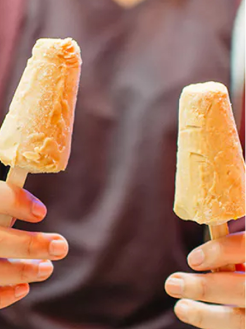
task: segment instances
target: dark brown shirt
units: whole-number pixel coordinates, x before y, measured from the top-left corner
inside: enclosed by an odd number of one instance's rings
[[[3,103],[2,98],[6,89],[7,80],[10,74],[8,74],[11,70],[12,54],[15,49],[15,45],[17,42],[18,34],[21,26],[23,15],[23,11],[25,8],[25,0],[12,0],[8,1],[4,0],[0,2],[0,114],[3,110]]]
[[[230,49],[231,33],[235,10],[234,1],[228,0],[199,1],[195,0],[147,0],[134,8],[127,11],[109,0],[30,0],[28,4],[17,49],[13,61],[14,68],[5,101],[5,113],[36,39],[40,37],[64,37],[71,36],[77,40],[82,49],[83,65],[70,162],[66,172],[54,175],[30,175],[26,187],[45,202],[49,210],[47,218],[41,225],[17,224],[21,228],[62,233],[70,242],[70,253],[66,259],[56,264],[54,276],[45,283],[33,285],[29,297],[2,312],[0,316],[7,323],[0,325],[3,329],[87,329],[91,328],[158,329],[181,329],[192,328],[176,320],[172,310],[175,301],[166,295],[163,289],[163,282],[173,271],[187,271],[186,256],[191,249],[202,242],[203,228],[194,223],[186,223],[177,218],[172,211],[173,206],[178,100],[182,87],[190,83],[213,80],[229,85]]]

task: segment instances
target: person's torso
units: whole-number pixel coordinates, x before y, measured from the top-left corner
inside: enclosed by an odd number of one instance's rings
[[[81,45],[83,59],[82,74],[75,120],[71,158],[66,172],[58,174],[29,175],[26,187],[48,206],[48,216],[44,222],[36,226],[18,223],[18,227],[28,229],[62,233],[70,242],[70,253],[66,259],[56,264],[54,276],[45,283],[33,285],[29,297],[2,313],[6,320],[14,325],[13,329],[71,329],[94,328],[168,329],[191,328],[177,321],[172,313],[174,301],[163,292],[163,282],[171,272],[188,270],[186,256],[189,250],[202,241],[202,228],[197,225],[179,220],[172,212],[175,179],[178,100],[182,87],[190,83],[215,80],[229,85],[230,37],[234,14],[234,7],[231,0],[213,0],[207,6],[207,1],[187,0],[147,0],[131,10],[125,10],[108,0],[58,0],[33,0],[29,2],[28,11],[16,55],[14,68],[6,99],[6,110],[36,39],[42,37],[73,37]]]

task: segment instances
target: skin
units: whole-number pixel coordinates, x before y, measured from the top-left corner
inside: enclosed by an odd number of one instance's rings
[[[135,6],[141,2],[145,1],[143,0],[112,0],[121,6],[123,7],[127,7],[126,8]]]
[[[0,228],[0,309],[4,308],[18,301],[26,296],[29,292],[29,283],[34,282],[40,282],[49,278],[53,271],[52,261],[60,260],[66,256],[68,252],[68,243],[63,237],[57,234],[51,234],[27,232],[18,230],[11,228]],[[10,215],[15,218],[29,222],[34,223],[42,221],[46,215],[47,211],[45,206],[41,202],[28,192],[23,189],[18,188],[1,181],[0,182],[0,213]]]
[[[245,270],[244,265],[237,265],[245,263],[245,232],[232,234],[220,239],[208,242],[197,248],[190,253],[188,257],[188,263],[191,268],[197,272],[206,271],[210,271],[229,264],[236,264],[236,272],[216,272],[203,274],[173,273],[167,280],[165,284],[165,290],[172,297],[180,299],[177,303],[174,310],[178,318],[182,321],[198,328],[209,329],[245,329]]]

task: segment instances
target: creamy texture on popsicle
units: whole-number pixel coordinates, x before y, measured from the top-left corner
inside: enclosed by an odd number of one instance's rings
[[[74,112],[77,96],[81,64],[80,48],[74,40],[68,38],[63,40],[59,39],[41,39],[37,41],[33,49],[31,57],[28,62],[12,101],[9,112],[6,117],[0,131],[0,159],[5,165],[16,166],[25,169],[31,173],[58,172],[66,168],[70,154],[72,132],[73,130]]]
[[[201,224],[205,223],[210,225],[223,223],[231,219],[236,219],[245,215],[245,167],[242,150],[233,116],[227,89],[223,84],[212,82],[208,82],[200,84],[191,85],[184,88],[180,98],[179,119],[179,128],[177,162],[176,183],[174,210],[179,217],[186,220],[192,220]]]

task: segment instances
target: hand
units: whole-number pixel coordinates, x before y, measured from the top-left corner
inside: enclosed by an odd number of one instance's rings
[[[175,312],[179,319],[184,322],[199,328],[208,329],[241,329],[245,328],[245,273],[240,271],[243,266],[238,266],[236,272],[223,272],[200,274],[174,273],[168,278],[165,284],[166,293],[175,298],[182,298],[175,306]],[[245,233],[239,233],[230,235],[220,239],[208,242],[192,251],[188,257],[188,263],[190,267],[196,271],[207,271],[231,264],[243,264],[245,261]],[[219,305],[206,304],[199,301],[217,304]]]
[[[10,305],[21,299],[27,295],[29,291],[29,283],[32,282],[44,281],[53,273],[53,266],[50,260],[56,260],[64,258],[67,254],[68,250],[68,245],[66,241],[62,236],[55,234],[34,233],[21,231],[16,229],[0,227],[0,309]],[[34,223],[39,222],[45,217],[47,211],[43,204],[28,192],[22,189],[9,185],[4,182],[0,181],[0,213],[10,215],[18,219]]]

